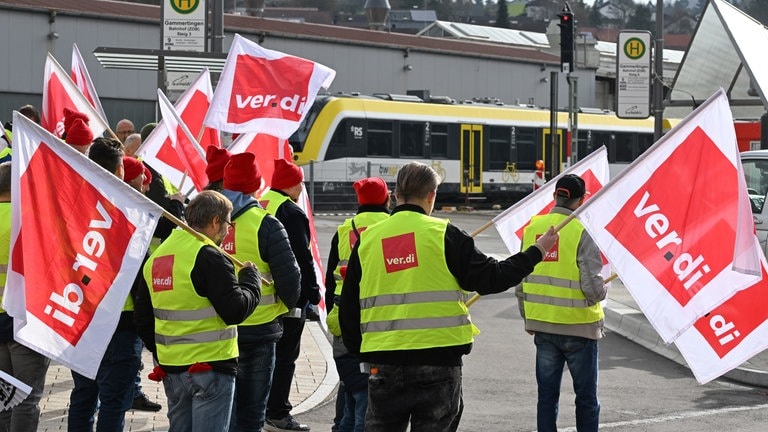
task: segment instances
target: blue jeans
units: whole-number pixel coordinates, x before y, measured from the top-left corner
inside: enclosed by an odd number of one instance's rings
[[[74,432],[93,431],[94,417],[99,401],[98,416],[96,430],[100,432],[123,431],[125,412],[131,408],[134,395],[134,380],[140,365],[141,342],[135,332],[124,330],[117,330],[110,341],[99,367],[95,381],[72,371],[74,386],[70,396],[70,405],[68,415],[68,431]]]
[[[345,392],[345,400],[344,413],[338,431],[341,432],[364,432],[365,428],[365,419],[368,403],[368,393],[367,389],[361,390],[353,393],[349,392]]]
[[[557,432],[556,424],[558,415],[560,390],[564,365],[567,364],[572,378],[574,391],[576,395],[575,404],[576,423],[578,432],[597,432],[599,423],[600,404],[597,396],[598,374],[598,344],[597,340],[573,336],[568,336],[536,332],[534,340],[537,349],[536,356],[536,377],[538,385],[537,426],[539,432]]]
[[[239,360],[236,382],[234,402],[230,427],[231,431],[261,431],[265,420],[266,406],[272,382],[272,376],[275,364],[275,353],[276,341],[255,344],[239,344]]]
[[[368,383],[369,400],[365,421],[365,432],[387,432],[406,431],[410,419],[412,432],[452,432],[457,430],[463,409],[462,392],[462,375],[460,366],[451,367],[429,366],[403,366],[376,364],[371,364],[371,370],[377,369],[377,373],[370,375]]]
[[[235,376],[220,373],[213,371],[207,371],[191,374],[189,372],[169,374],[162,380],[168,401],[169,432],[227,432],[229,427],[235,388]]]
[[[14,341],[0,343],[0,369],[32,387],[30,394],[20,403],[10,410],[0,412],[0,432],[36,432],[40,416],[39,402],[43,394],[46,375],[50,363],[50,359]]]

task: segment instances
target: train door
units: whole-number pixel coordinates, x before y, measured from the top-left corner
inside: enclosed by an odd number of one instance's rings
[[[554,149],[553,149],[550,141],[551,139],[551,128],[544,128],[542,135],[542,158],[545,162],[546,178],[549,179],[559,174],[563,169],[562,163],[564,159],[565,153],[563,142],[563,130],[557,128]]]
[[[483,126],[475,124],[462,124],[461,129],[460,152],[460,166],[461,170],[460,193],[482,193],[482,160]]]

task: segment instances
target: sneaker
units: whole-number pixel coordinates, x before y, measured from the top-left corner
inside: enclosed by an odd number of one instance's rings
[[[297,431],[309,431],[312,429],[307,425],[297,422],[290,414],[284,418],[280,419],[272,419],[266,418],[263,430],[270,432]]]
[[[145,393],[140,393],[133,399],[132,409],[137,410],[145,411],[156,412],[161,410],[161,405],[157,403],[150,401]]]

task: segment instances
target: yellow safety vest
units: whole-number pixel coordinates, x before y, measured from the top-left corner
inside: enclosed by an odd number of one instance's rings
[[[207,245],[183,230],[174,230],[150,257],[143,269],[143,275],[148,285],[155,318],[155,339],[159,363],[168,366],[184,366],[202,362],[227,360],[238,357],[237,334],[236,326],[227,325],[219,316],[208,299],[197,294],[191,280],[191,271],[201,248]]]
[[[7,278],[11,236],[11,214],[12,210],[10,202],[0,202],[0,304],[2,303],[2,299]],[[5,310],[0,307],[0,313],[5,312]]]
[[[464,302],[466,295],[448,268],[445,260],[444,239],[448,221],[435,218],[419,213],[406,211],[393,214],[388,219],[370,227],[362,233],[358,251],[362,272],[360,287],[361,328],[362,336],[361,352],[413,350],[465,345],[472,342],[477,330],[471,322]]]
[[[576,260],[578,247],[584,228],[580,221],[573,219],[560,230],[558,243],[523,281],[525,319],[557,324],[585,324],[597,322],[605,317],[600,303],[590,305],[581,290],[580,275]],[[551,226],[556,226],[568,216],[562,214],[553,213],[534,217],[529,225],[524,229],[523,242],[523,250],[535,243],[537,235],[545,232]]]
[[[264,261],[259,252],[258,232],[263,220],[268,214],[264,209],[253,207],[237,217],[233,222],[233,228],[224,242],[224,250],[240,260],[253,262],[260,272],[263,279],[269,282],[262,282],[260,302],[255,310],[240,326],[257,325],[271,322],[277,317],[286,313],[288,309],[277,295],[272,278],[269,264]],[[227,239],[235,238],[233,243],[228,243]]]
[[[343,281],[341,274],[341,268],[347,265],[354,246],[358,238],[357,236],[370,226],[389,217],[388,213],[382,212],[364,212],[345,220],[337,229],[337,245],[339,262],[334,270],[334,277],[335,285],[334,296],[340,296],[342,291]],[[341,336],[341,331],[338,316],[338,305],[336,305],[328,314],[326,318],[326,323],[330,332],[335,336]],[[352,223],[353,219],[358,232],[356,234],[353,228]]]
[[[271,215],[275,215],[278,208],[286,201],[292,199],[287,196],[274,191],[275,190],[270,189],[259,198],[259,201],[262,207]]]

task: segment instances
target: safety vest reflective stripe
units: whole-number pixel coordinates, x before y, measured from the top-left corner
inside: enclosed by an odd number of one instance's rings
[[[575,281],[551,276],[537,275],[530,275],[524,279],[524,282],[548,285],[571,289],[581,290],[581,285],[579,281]]]
[[[586,300],[559,298],[543,295],[524,293],[523,299],[527,302],[543,304],[556,306],[578,308],[585,308],[592,305]]]
[[[167,346],[185,344],[193,344],[215,342],[237,338],[237,330],[234,326],[225,329],[177,336],[172,336],[155,333],[155,340],[157,344],[165,345]]]
[[[259,305],[272,305],[277,304],[279,300],[276,294],[273,294],[265,296],[261,296],[259,303]]]
[[[460,315],[462,316],[423,318],[403,319],[391,321],[378,321],[361,324],[361,331],[366,333],[391,331],[400,330],[412,330],[439,329],[462,326],[472,324],[467,315]]]
[[[450,301],[462,301],[463,297],[458,291],[431,291],[427,292],[422,292],[380,295],[363,299],[360,299],[360,308],[363,310],[378,306],[404,305],[413,304]]]
[[[153,308],[154,316],[160,319],[168,321],[187,321],[200,320],[209,318],[213,318],[218,315],[212,305],[211,307],[195,310],[173,310]]]
[[[7,275],[8,265],[6,264],[0,264],[0,273],[6,273]]]

